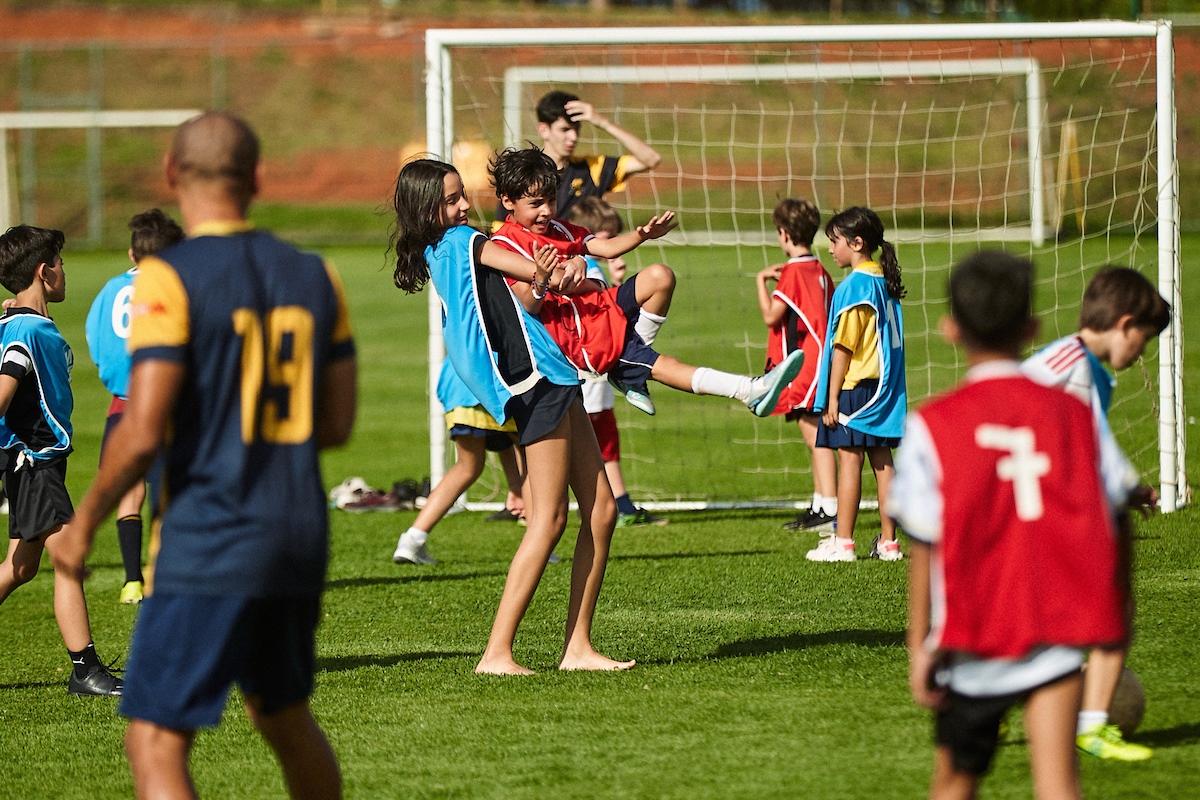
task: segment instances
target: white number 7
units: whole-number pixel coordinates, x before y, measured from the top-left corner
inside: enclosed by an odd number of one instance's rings
[[[1039,479],[1050,471],[1050,460],[1048,455],[1036,451],[1036,443],[1033,429],[1028,427],[1014,428],[999,425],[983,424],[975,430],[975,441],[978,446],[988,449],[1007,451],[1009,455],[999,458],[996,464],[996,471],[999,479],[1013,481],[1017,518],[1023,521],[1033,521],[1041,518],[1044,511]]]

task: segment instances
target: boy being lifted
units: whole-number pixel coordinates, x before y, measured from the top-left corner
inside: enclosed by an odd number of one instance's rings
[[[585,280],[570,296],[550,292],[545,284],[510,281],[511,290],[529,307],[528,301],[541,301],[539,316],[551,336],[575,367],[585,373],[605,374],[633,405],[651,415],[656,412],[645,385],[649,378],[684,392],[722,396],[743,402],[758,416],[768,416],[774,410],[781,392],[797,374],[803,362],[803,352],[797,351],[766,375],[754,377],[688,365],[652,347],[669,310],[676,282],[672,269],[659,263],[645,268],[619,286],[607,289],[592,280]],[[605,239],[596,238],[587,230],[555,218],[560,177],[553,161],[539,149],[508,149],[499,153],[488,169],[498,197],[509,215],[493,236],[493,241],[532,260],[537,248],[550,243],[566,258],[588,255],[616,259],[648,239],[659,238],[675,227],[673,212],[666,212],[628,233]]]

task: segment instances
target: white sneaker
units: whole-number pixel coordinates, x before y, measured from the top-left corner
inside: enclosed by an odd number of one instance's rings
[[[806,560],[817,562],[852,562],[857,560],[853,540],[846,540],[835,536],[823,537],[816,548],[806,553]]]
[[[752,379],[751,395],[746,404],[757,417],[768,417],[774,411],[782,392],[798,374],[803,364],[804,358],[804,351],[797,350],[789,354],[786,359],[765,375]]]
[[[875,538],[872,543],[870,554],[871,558],[887,561],[898,561],[903,559],[903,554],[900,549],[899,541],[894,539],[890,541],[881,541],[882,534],[878,534]]]
[[[399,539],[393,558],[393,563],[408,563],[416,565],[434,565],[438,562],[428,554],[424,543],[418,545],[410,533],[406,531]]]

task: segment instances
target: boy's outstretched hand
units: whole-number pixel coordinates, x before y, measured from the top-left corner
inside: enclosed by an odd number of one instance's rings
[[[637,228],[637,233],[644,239],[654,239],[659,238],[667,233],[676,227],[678,223],[675,219],[675,212],[671,211],[667,211],[660,215],[652,218],[645,224]]]

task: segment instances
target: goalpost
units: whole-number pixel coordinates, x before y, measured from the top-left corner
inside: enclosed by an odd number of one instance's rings
[[[1083,285],[1097,267],[1109,263],[1136,268],[1155,281],[1174,309],[1172,324],[1148,350],[1143,363],[1122,374],[1112,414],[1114,432],[1146,480],[1158,483],[1164,511],[1188,502],[1185,464],[1172,38],[1168,22],[1094,22],[1069,23],[813,26],[710,28],[429,30],[426,35],[426,146],[435,157],[484,152],[529,140],[537,97],[554,88],[575,93],[663,154],[663,163],[609,198],[629,225],[670,207],[682,216],[678,231],[627,256],[633,267],[664,260],[680,275],[674,305],[657,344],[686,361],[741,372],[761,372],[766,335],[757,307],[754,273],[781,260],[769,216],[782,196],[808,196],[827,216],[851,204],[874,207],[897,246],[909,296],[905,303],[910,401],[917,402],[960,378],[964,365],[936,334],[950,264],[981,245],[997,245],[1033,259],[1039,270],[1038,305],[1044,332],[1039,344],[1074,330]],[[648,418],[618,402],[624,469],[632,495],[655,509],[795,504],[811,492],[807,455],[795,424],[753,419],[735,404],[662,389],[654,390],[660,413]],[[442,475],[446,454],[443,413],[432,393],[443,356],[439,302],[431,290],[429,313],[431,475]],[[486,226],[494,202],[485,177],[463,169],[477,226]],[[576,152],[619,153],[619,145],[584,123]],[[1063,192],[1064,159],[1070,157],[1072,192]]]

